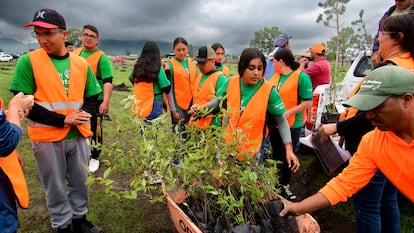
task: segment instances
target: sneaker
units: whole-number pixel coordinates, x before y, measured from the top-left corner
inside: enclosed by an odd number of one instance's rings
[[[86,218],[84,215],[82,218],[78,219],[74,219],[72,220],[72,224],[73,232],[76,233],[102,233],[104,232],[102,228],[98,226],[91,223],[90,221],[86,220]]]
[[[59,228],[57,229],[57,233],[73,233],[72,228],[71,230],[71,226],[69,223],[69,225],[63,228]]]
[[[295,196],[291,190],[290,184],[286,184],[288,185],[281,185],[281,195],[285,198],[291,201],[295,201],[297,199],[296,194]]]
[[[92,158],[89,163],[89,168],[90,172],[94,173],[95,172],[99,169],[99,167],[100,163],[98,159],[94,159]]]
[[[103,116],[102,116],[104,120],[112,121],[112,120],[108,114],[103,114]]]

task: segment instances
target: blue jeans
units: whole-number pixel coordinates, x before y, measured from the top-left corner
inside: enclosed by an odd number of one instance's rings
[[[153,105],[152,111],[151,114],[145,119],[149,121],[158,118],[163,112],[163,101],[161,100],[154,100]]]
[[[363,188],[353,195],[352,199],[356,213],[356,233],[400,233],[400,216],[397,198],[397,190],[386,178],[379,170],[371,179],[369,183]]]

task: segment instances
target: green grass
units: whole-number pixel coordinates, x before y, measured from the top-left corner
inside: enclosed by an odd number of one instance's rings
[[[88,218],[93,222],[103,227],[106,233],[122,233],[132,232],[136,233],[145,232],[175,232],[175,228],[171,221],[166,203],[160,203],[150,204],[148,199],[143,196],[135,200],[119,200],[105,195],[103,186],[94,185],[90,187],[90,197]],[[19,209],[20,227],[19,232],[44,233],[50,233],[54,232],[50,226],[50,221],[45,202],[45,195],[41,184],[37,175],[36,163],[31,150],[30,141],[28,138],[26,129],[22,129],[24,134],[19,145],[19,150],[25,161],[25,167],[24,169],[30,192],[30,205],[28,210]],[[133,92],[124,92],[114,91],[111,101],[110,115],[113,121],[104,121],[104,150],[106,145],[122,140],[125,145],[136,142],[136,138],[117,138],[118,128],[120,124],[131,124],[131,115],[129,109],[124,109],[124,105],[119,103]],[[15,67],[15,63],[6,63],[2,62],[0,65],[0,95],[7,103],[13,95],[7,90]],[[128,61],[126,65],[118,64],[114,64],[114,85],[125,84],[132,88],[128,80],[128,76],[133,66],[133,61]],[[352,203],[348,202],[329,209],[334,216],[339,216],[339,221],[351,223],[354,219]],[[414,226],[414,207],[410,204],[401,208],[402,232],[413,232]],[[328,177],[322,172],[320,172],[311,187],[308,195],[315,192],[328,181]],[[297,176],[301,176],[306,169],[312,164],[315,158],[311,156],[300,156],[302,164],[302,168]],[[237,74],[237,66],[231,63],[230,68],[232,74]],[[98,176],[105,170],[102,167],[98,172]],[[107,155],[104,153],[101,159],[108,159]],[[318,222],[322,227],[327,222]]]

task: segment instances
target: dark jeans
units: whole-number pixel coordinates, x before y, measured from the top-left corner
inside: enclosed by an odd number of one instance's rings
[[[98,100],[97,103],[96,109],[96,113],[92,115],[91,120],[91,130],[93,134],[91,140],[91,158],[98,159],[101,152],[101,149],[103,141],[103,129],[102,125],[103,115],[99,113],[99,106],[101,105],[102,101],[103,100]]]
[[[153,105],[152,111],[151,114],[145,119],[148,121],[158,118],[163,112],[163,101],[161,100],[154,100]]]
[[[369,183],[363,188],[353,195],[352,199],[356,212],[356,233],[400,233],[400,216],[397,198],[397,190],[386,178],[379,170],[371,179]]]
[[[284,185],[289,184],[290,179],[291,175],[291,171],[288,165],[286,158],[286,152],[284,144],[279,133],[278,129],[274,127],[270,127],[269,131],[269,135],[272,148],[272,159],[282,161],[282,164],[279,165],[279,176],[280,184]],[[291,128],[292,145],[296,145],[298,143],[301,130],[301,127],[297,128]]]

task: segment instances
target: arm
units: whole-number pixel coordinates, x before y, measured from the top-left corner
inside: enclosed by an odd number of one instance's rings
[[[303,101],[298,105],[290,109],[285,112],[285,117],[287,118],[292,115],[294,115],[301,112],[305,111],[306,109],[310,109],[312,106],[312,100],[305,100],[307,101]]]
[[[7,119],[4,111],[0,108],[0,156],[7,155],[11,153],[16,147],[20,139],[22,134],[21,129],[21,122],[31,107],[33,106],[34,100],[33,96],[29,95],[27,96],[20,92],[15,96],[12,99],[9,103],[8,108],[7,115]]]
[[[307,198],[300,202],[292,202],[285,200],[287,199],[282,199],[283,205],[284,203],[284,209],[278,214],[283,217],[289,213],[291,213],[295,215],[299,215],[312,212],[330,206],[328,199],[321,193],[319,192]]]
[[[103,91],[104,95],[102,104],[99,107],[99,113],[102,114],[106,114],[109,112],[109,108],[110,100],[112,93],[112,77],[104,80],[103,81]]]
[[[371,122],[365,118],[365,112],[359,110],[355,116],[345,120],[335,123],[325,124],[321,125],[320,129],[321,136],[326,140],[331,135],[338,133],[338,135],[346,137],[355,137],[358,135],[360,137],[374,128]]]

